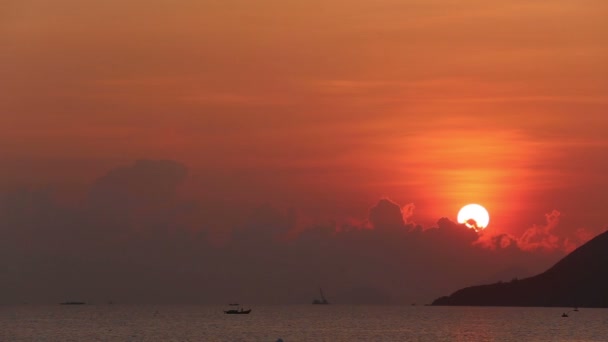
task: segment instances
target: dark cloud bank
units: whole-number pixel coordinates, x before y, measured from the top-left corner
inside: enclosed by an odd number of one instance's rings
[[[357,224],[320,223],[303,226],[297,211],[265,205],[250,209],[233,206],[207,206],[196,201],[180,199],[176,192],[187,176],[186,167],[173,161],[142,161],[114,170],[95,181],[79,204],[60,205],[51,190],[25,189],[7,192],[0,196],[0,303],[37,302],[48,303],[71,299],[95,302],[144,303],[224,303],[235,300],[250,303],[309,303],[321,285],[332,302],[366,304],[426,302],[461,287],[485,281],[505,280],[543,270],[565,253],[560,249],[572,247],[575,242],[556,237],[551,231],[559,218],[559,212],[548,213],[546,225],[534,226],[519,239],[508,235],[483,236],[446,218],[439,219],[435,227],[425,228],[410,222],[414,209],[412,204],[401,207],[388,199],[382,199],[368,212],[368,218]],[[230,239],[218,244],[211,237],[209,227],[218,223],[227,215],[236,218]]]

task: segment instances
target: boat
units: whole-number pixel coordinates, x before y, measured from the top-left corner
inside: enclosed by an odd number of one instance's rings
[[[242,308],[238,309],[236,309],[224,310],[224,313],[227,314],[248,314],[253,310],[251,309],[245,310]]]
[[[322,304],[320,305],[325,305],[329,304],[329,303],[324,296],[321,288],[319,288],[320,292],[321,299],[314,299],[312,303],[313,305]]]
[[[568,317],[568,315],[564,312],[561,317]]]
[[[60,305],[83,305],[87,304],[85,302],[75,301],[68,301],[60,303]]]

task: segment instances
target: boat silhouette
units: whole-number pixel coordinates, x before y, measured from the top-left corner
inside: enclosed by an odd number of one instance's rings
[[[322,305],[326,305],[329,304],[329,303],[324,296],[321,288],[319,288],[320,292],[321,299],[314,299],[312,303],[312,304],[316,305],[318,304]]]
[[[224,313],[227,314],[248,314],[252,311],[251,309],[245,310],[242,308],[238,309],[236,309],[224,310]]]
[[[574,309],[563,313],[561,317],[569,317],[569,315],[567,315],[571,312],[578,312],[579,310],[576,306]]]

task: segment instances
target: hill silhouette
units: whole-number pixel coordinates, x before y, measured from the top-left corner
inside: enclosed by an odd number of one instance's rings
[[[597,236],[562,259],[545,272],[535,276],[519,280],[515,279],[509,282],[500,282],[493,284],[468,287],[457,291],[451,295],[438,298],[431,305],[462,306],[530,306],[553,307],[608,307],[608,243],[608,231]]]

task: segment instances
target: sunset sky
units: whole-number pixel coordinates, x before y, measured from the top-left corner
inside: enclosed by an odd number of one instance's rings
[[[170,232],[177,224],[190,234],[204,234],[205,245],[220,255],[246,226],[256,235],[251,215],[266,207],[287,220],[272,238],[278,244],[259,260],[279,260],[296,251],[278,246],[325,225],[334,233],[347,226],[363,230],[375,229],[372,208],[395,205],[403,211],[402,230],[442,228],[441,217],[454,221],[461,206],[476,202],[489,209],[490,225],[478,240],[472,239],[459,249],[498,255],[479,242],[507,235],[518,249],[516,258],[503,255],[495,268],[521,265],[536,273],[608,226],[608,44],[608,2],[603,0],[507,1],[467,0],[93,0],[10,0],[0,3],[0,227],[15,273],[25,279],[43,277],[27,259],[52,255],[59,270],[73,259],[62,251],[92,238],[84,233],[80,240],[62,229],[79,220],[99,220],[101,229],[131,247],[130,231],[146,237],[156,209],[170,204],[158,202],[130,206],[113,220],[105,210],[116,202],[108,196],[130,191],[140,197],[171,196],[171,208],[192,205],[194,209],[163,221]],[[453,279],[447,290],[491,277],[486,266],[474,266],[480,272]],[[53,252],[33,247],[48,234],[57,240]],[[371,285],[399,293],[396,281]],[[425,246],[437,252],[432,243],[408,243],[412,250]],[[430,270],[440,271],[429,265],[428,283],[441,283]],[[415,288],[400,293],[404,300],[417,296]],[[309,287],[313,292],[324,279],[320,274]],[[24,295],[15,279],[13,294]],[[138,220],[114,224],[127,215]],[[59,291],[38,299],[53,300]],[[428,292],[419,296],[431,296],[448,293]],[[326,282],[338,285],[347,277]]]

